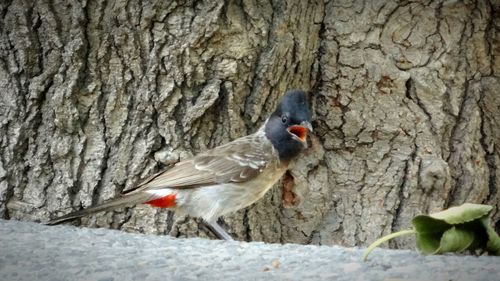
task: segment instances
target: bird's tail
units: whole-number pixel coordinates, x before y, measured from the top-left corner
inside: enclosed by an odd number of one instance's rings
[[[45,224],[49,225],[53,225],[57,224],[73,219],[81,217],[103,211],[110,210],[120,207],[124,207],[131,206],[148,201],[151,197],[151,195],[143,192],[139,192],[137,193],[128,194],[122,196],[103,203],[99,205],[85,209],[73,212],[51,220]]]

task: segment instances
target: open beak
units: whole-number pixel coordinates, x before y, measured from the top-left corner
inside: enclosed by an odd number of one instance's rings
[[[304,121],[299,125],[294,125],[290,126],[287,128],[288,132],[293,136],[291,137],[301,142],[306,149],[307,147],[307,139],[306,139],[308,131],[313,131],[312,126],[309,121]]]

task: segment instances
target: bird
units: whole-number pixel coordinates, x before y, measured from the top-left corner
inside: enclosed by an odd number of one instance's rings
[[[226,240],[233,239],[217,222],[218,218],[251,205],[259,199],[284,175],[292,161],[298,157],[307,146],[307,133],[312,132],[311,117],[308,95],[304,90],[287,90],[271,115],[255,133],[241,137],[230,142],[200,153],[191,158],[180,161],[167,170],[154,174],[132,189],[104,203],[64,215],[51,220],[45,224],[52,225],[100,212],[122,207],[129,207],[139,204],[147,204],[154,207],[166,208],[180,214],[201,218],[218,238]]]

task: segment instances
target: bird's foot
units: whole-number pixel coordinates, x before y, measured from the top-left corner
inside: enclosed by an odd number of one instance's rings
[[[218,238],[222,240],[230,241],[234,241],[235,240],[216,222],[205,222],[206,225],[214,235]]]

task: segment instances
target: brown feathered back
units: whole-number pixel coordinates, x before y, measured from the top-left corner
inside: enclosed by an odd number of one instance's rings
[[[265,167],[271,158],[276,156],[273,150],[272,144],[268,141],[264,141],[265,136],[263,128],[254,134],[240,138],[230,143],[199,154],[191,159],[185,160],[178,163],[170,169],[150,177],[135,189],[127,193],[133,193],[141,191],[168,187],[174,189],[180,189],[193,188],[201,186],[233,182],[244,182],[252,179],[258,175]]]

